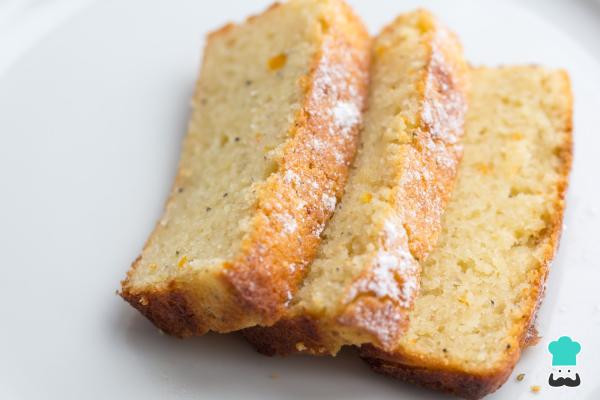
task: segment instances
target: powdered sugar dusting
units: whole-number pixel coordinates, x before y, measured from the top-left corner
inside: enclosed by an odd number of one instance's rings
[[[349,294],[350,301],[361,293],[370,293],[379,298],[386,298],[403,307],[408,307],[414,299],[418,288],[417,277],[419,265],[408,249],[408,238],[405,229],[397,218],[392,218],[384,221],[382,232],[384,239],[384,247],[374,254],[371,268],[368,275],[356,282]]]
[[[384,230],[386,241],[387,241],[391,243],[396,242],[399,236],[398,226],[389,219],[384,222]]]
[[[355,98],[358,94],[356,87],[354,85],[350,85],[348,88],[348,91],[351,98]]]
[[[303,209],[306,205],[307,203],[303,200],[298,200],[298,202],[296,206],[296,209],[299,210]]]
[[[331,96],[337,99],[339,92],[339,83],[347,80],[350,74],[346,67],[331,59],[330,52],[324,51],[317,70],[319,73],[315,76],[314,85],[314,94],[318,100]]]
[[[316,237],[320,237],[321,234],[324,229],[325,225],[325,224],[320,223],[322,224],[318,224],[314,229],[313,228],[312,235]]]
[[[325,192],[322,196],[322,201],[326,209],[331,212],[335,209],[337,202],[337,200],[335,196],[331,196],[326,193]]]
[[[288,266],[288,268],[289,272],[293,274],[294,273],[295,273],[297,269],[297,265],[293,263],[290,263]]]
[[[300,179],[298,175],[292,171],[291,170],[287,170],[284,175],[284,182],[288,184],[292,183],[299,184],[300,184]]]
[[[463,130],[464,119],[467,109],[467,103],[462,89],[460,80],[461,74],[456,69],[454,64],[445,58],[441,45],[448,44],[447,33],[446,29],[439,29],[435,39],[432,44],[432,54],[426,84],[426,90],[425,101],[422,108],[421,115],[422,120],[428,127],[432,137],[441,139],[448,144],[454,144],[458,142]]]
[[[352,129],[360,123],[361,117],[361,105],[364,99],[364,95],[358,91],[359,83],[366,80],[364,68],[352,69],[347,67],[355,63],[354,58],[359,55],[355,54],[353,49],[349,49],[341,55],[346,62],[331,58],[331,51],[324,51],[318,66],[313,85],[313,101],[320,103],[325,103],[326,107],[322,108],[323,117],[331,117],[331,122],[322,127],[332,135],[339,134],[340,138],[345,140]],[[325,48],[337,46],[334,42],[330,42]]]
[[[296,231],[298,227],[298,225],[296,219],[291,215],[287,213],[283,213],[279,214],[279,213],[274,215],[277,220],[282,224],[283,228],[283,232],[290,234]]]
[[[372,292],[379,297],[384,297],[388,296],[399,297],[399,289],[394,278],[393,268],[399,263],[398,257],[392,254],[387,252],[379,252],[376,257],[377,266],[373,271],[373,278],[368,281],[364,287],[367,291]]]
[[[355,126],[360,122],[361,114],[360,110],[357,106],[355,102],[351,101],[338,101],[335,105],[331,111],[333,118],[334,123],[340,130],[343,135],[345,135]]]
[[[324,149],[326,147],[323,141],[316,137],[312,138],[310,143],[312,148],[315,150],[320,151]]]

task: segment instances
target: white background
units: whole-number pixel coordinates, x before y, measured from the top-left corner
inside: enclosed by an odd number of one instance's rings
[[[0,399],[143,399],[256,398],[432,399],[442,396],[372,374],[350,350],[335,358],[294,357],[286,359],[261,357],[235,335],[213,335],[182,342],[162,335],[114,294],[131,261],[136,257],[161,210],[172,179],[188,114],[188,104],[206,31],[263,9],[269,1],[236,1],[204,2],[189,0],[161,1],[0,1],[0,248],[3,262],[0,283]],[[434,10],[461,36],[469,59],[475,64],[541,63],[570,70],[575,92],[575,158],[563,240],[551,273],[546,298],[538,319],[542,342],[526,352],[514,372],[527,374],[523,383],[513,378],[491,398],[600,399],[600,288],[598,227],[600,219],[600,195],[598,175],[600,171],[600,4],[591,0],[502,2],[480,1],[351,1],[374,33],[397,14],[420,5]],[[547,343],[566,334],[583,344],[578,360],[583,384],[578,389],[552,389],[546,384],[550,366]],[[543,386],[537,396],[529,391],[531,385]]]

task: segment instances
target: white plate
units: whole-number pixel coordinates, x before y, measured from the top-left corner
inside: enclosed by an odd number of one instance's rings
[[[196,399],[200,398],[237,399],[318,398],[432,399],[441,396],[372,374],[350,350],[336,358],[293,357],[286,359],[261,357],[235,335],[211,335],[182,342],[162,335],[114,293],[159,216],[174,173],[205,32],[227,22],[260,11],[267,2],[231,1],[210,5],[195,0],[159,1],[134,0],[126,2],[114,0],[90,5],[39,37],[28,36],[25,54],[12,60],[0,77],[0,244],[2,251],[2,276],[0,280],[0,399]],[[518,383],[512,378],[493,398],[531,399],[530,385],[543,387],[537,398],[600,398],[600,288],[598,228],[600,201],[598,185],[600,136],[600,65],[574,41],[533,14],[509,2],[356,1],[352,2],[374,32],[400,12],[421,5],[432,9],[462,36],[469,59],[476,64],[540,63],[569,69],[574,84],[576,153],[562,245],[552,270],[547,297],[538,319],[543,341],[526,353],[514,372],[526,372],[525,381]],[[569,335],[583,344],[578,360],[583,384],[577,389],[552,389],[546,384],[550,362],[547,343],[561,335]]]

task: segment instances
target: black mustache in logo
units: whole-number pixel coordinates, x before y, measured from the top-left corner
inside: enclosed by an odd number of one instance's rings
[[[575,387],[580,385],[580,378],[578,374],[579,373],[576,373],[576,377],[577,378],[573,379],[566,377],[565,378],[561,377],[554,379],[553,374],[552,372],[549,377],[549,385],[553,387],[558,387],[562,386]]]

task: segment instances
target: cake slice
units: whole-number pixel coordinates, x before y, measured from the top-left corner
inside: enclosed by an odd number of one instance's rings
[[[343,345],[373,343],[384,348],[392,349],[403,332],[418,286],[419,264],[434,245],[441,223],[441,215],[452,188],[461,152],[460,139],[462,135],[466,101],[465,80],[467,71],[458,40],[427,11],[417,11],[399,17],[375,39],[371,76],[371,84],[360,148],[343,198],[324,233],[321,247],[300,290],[291,300],[289,311],[273,327],[257,327],[246,330],[244,335],[260,352],[272,355],[304,351],[316,354],[335,354]]]
[[[208,330],[225,332],[259,324],[270,324],[278,319],[305,274],[307,264],[315,256],[323,226],[329,218],[343,189],[351,160],[355,153],[362,108],[368,87],[368,67],[370,55],[370,38],[362,23],[341,0],[292,0],[284,4],[277,4],[240,25],[228,25],[208,36],[202,66],[193,101],[188,133],[184,141],[177,176],[163,216],[122,284],[121,296],[164,331],[180,337],[203,334]]]
[[[466,126],[464,155],[457,184],[445,216],[439,243],[423,266],[421,277],[421,290],[410,316],[410,327],[394,352],[386,353],[369,345],[362,349],[363,356],[375,371],[470,399],[478,399],[495,390],[506,381],[522,351],[536,336],[532,324],[543,293],[545,279],[559,240],[565,193],[571,161],[572,100],[568,76],[565,72],[527,66],[504,68],[480,68],[472,70],[470,104]]]

